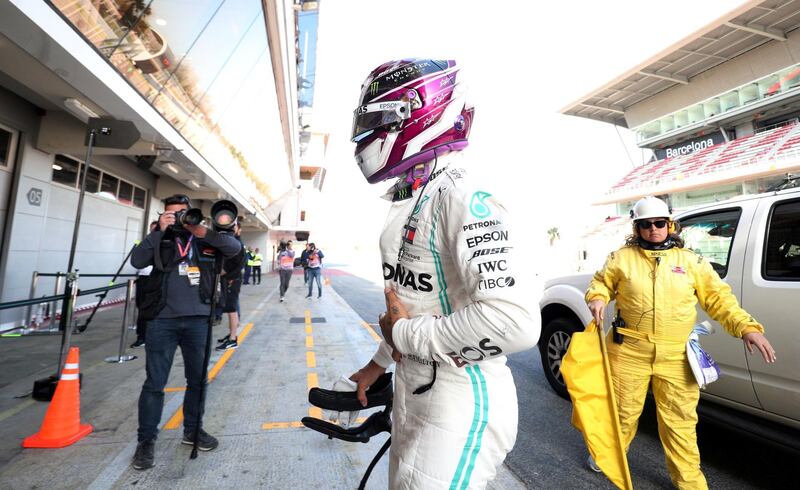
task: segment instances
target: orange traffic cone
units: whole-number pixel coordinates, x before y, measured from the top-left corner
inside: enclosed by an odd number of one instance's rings
[[[79,365],[79,350],[76,346],[69,350],[68,356],[53,398],[47,410],[43,423],[39,432],[24,439],[22,445],[26,448],[60,448],[73,444],[93,431],[93,427],[88,424],[80,424]]]

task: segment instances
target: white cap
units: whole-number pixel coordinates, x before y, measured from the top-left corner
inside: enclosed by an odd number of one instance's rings
[[[660,199],[653,196],[646,196],[637,201],[632,210],[632,217],[634,221],[637,220],[649,218],[664,218],[671,219],[671,214],[668,205]]]

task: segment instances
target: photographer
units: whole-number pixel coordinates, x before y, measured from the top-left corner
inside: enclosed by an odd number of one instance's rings
[[[308,252],[307,256],[308,264],[308,293],[306,298],[311,298],[314,281],[315,279],[317,283],[318,293],[318,298],[321,298],[322,292],[321,276],[322,260],[325,257],[322,251],[317,249],[314,243],[310,243],[308,247]]]
[[[235,256],[241,249],[241,243],[231,234],[218,233],[201,224],[202,216],[198,217],[199,210],[190,210],[191,202],[186,195],[173,195],[164,200],[165,210],[159,217],[158,228],[147,236],[132,252],[131,263],[136,269],[154,265],[144,296],[140,313],[153,320],[149,322],[145,348],[147,377],[139,398],[139,415],[138,444],[133,460],[133,467],[140,471],[154,466],[154,448],[164,403],[164,388],[168,379],[176,348],[180,346],[184,362],[187,386],[183,403],[184,423],[183,444],[193,445],[195,429],[199,429],[198,449],[205,451],[214,450],[219,442],[201,428],[204,403],[200,395],[202,384],[206,382],[203,371],[204,356],[207,349],[207,332],[217,273],[222,259]]]
[[[141,308],[144,297],[143,293],[147,288],[147,283],[153,266],[148,266],[138,270],[138,276],[136,280],[136,305],[137,309]],[[147,317],[138,313],[137,318],[136,331],[137,337],[136,341],[130,345],[130,348],[136,348],[144,346],[146,342]],[[150,234],[158,228],[158,221],[152,221],[149,226]]]
[[[288,289],[292,274],[293,274],[295,253],[292,249],[292,241],[286,242],[281,241],[279,247],[280,251],[278,255],[280,282],[280,302],[284,302],[284,297]]]
[[[301,254],[300,261],[304,271],[304,285],[307,285],[308,281],[308,268],[309,270],[308,261],[308,257],[309,253],[310,245],[311,244],[307,243],[304,250]]]
[[[229,324],[229,334],[218,340],[219,344],[215,350],[225,350],[238,348],[239,302],[239,297],[242,281],[242,270],[245,259],[244,247],[236,255],[224,261],[220,281],[221,291],[218,311],[228,314]],[[235,239],[240,242],[241,228],[238,222],[233,227]]]

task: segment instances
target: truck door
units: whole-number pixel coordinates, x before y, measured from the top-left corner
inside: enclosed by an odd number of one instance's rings
[[[776,351],[777,363],[766,364],[760,354],[746,355],[757,397],[764,409],[769,412],[800,421],[800,325],[797,314],[800,309],[800,197],[794,196],[774,196],[761,200],[751,234],[751,246],[746,257],[742,301],[746,310],[765,326],[767,338]]]
[[[702,256],[709,261],[721,278],[731,286],[733,293],[737,298],[741,298],[742,273],[749,231],[755,203],[745,201],[733,207],[704,212],[688,216],[680,219],[681,235],[685,242],[685,247]],[[723,375],[718,380],[707,387],[706,393],[729,400],[755,407],[760,406],[754,392],[741,342],[731,337],[720,324],[710,319],[706,313],[698,307],[698,323],[708,319],[715,327],[717,333],[701,337],[701,345],[716,360]]]

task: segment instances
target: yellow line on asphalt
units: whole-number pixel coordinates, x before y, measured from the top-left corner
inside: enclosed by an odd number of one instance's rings
[[[362,320],[361,324],[368,332],[376,342],[381,343],[382,339],[369,324]]]
[[[262,425],[262,429],[267,430],[277,429],[298,428],[302,428],[303,426],[302,422],[295,421],[293,422],[279,422],[265,423]]]
[[[311,349],[315,348],[314,347],[314,341],[312,336],[306,336],[306,348]]]
[[[313,372],[309,372],[307,375],[307,386],[308,390],[318,387],[318,377],[317,373]],[[308,411],[309,416],[316,418],[322,418],[322,412],[320,408],[316,407],[310,407]]]
[[[293,421],[291,422],[274,422],[266,423],[262,424],[262,429],[265,430],[283,429],[296,428],[300,428],[304,427],[301,421]],[[358,417],[355,422],[360,424],[366,421],[367,417]]]
[[[229,349],[223,353],[223,354],[211,370],[208,375],[210,382],[214,379],[230,358],[234,354],[235,350],[233,349]],[[241,345],[248,335],[253,327],[253,323],[248,323],[244,328],[237,338],[238,345]]]
[[[307,335],[311,335],[313,332],[312,326],[310,325],[306,325],[305,328],[305,332]]]
[[[164,426],[164,430],[173,430],[179,428],[183,420],[183,405],[181,405],[169,420]]]
[[[311,324],[311,315],[310,310],[305,310],[305,314],[304,312],[305,318],[305,324]]]
[[[306,357],[307,367],[310,368],[315,368],[316,366],[316,362],[315,353],[312,351],[307,351],[306,353]]]
[[[309,372],[307,375],[307,386],[308,390],[310,390],[319,386],[318,378],[317,373],[313,372]]]
[[[223,367],[234,353],[236,349],[229,349],[220,357],[208,374],[208,381],[209,383],[214,380]],[[181,424],[183,420],[183,406],[182,404],[164,426],[164,430],[170,430],[177,429]],[[253,323],[248,323],[237,337],[238,344],[241,345],[248,335],[253,327]],[[168,388],[164,391],[182,391],[186,388]]]

